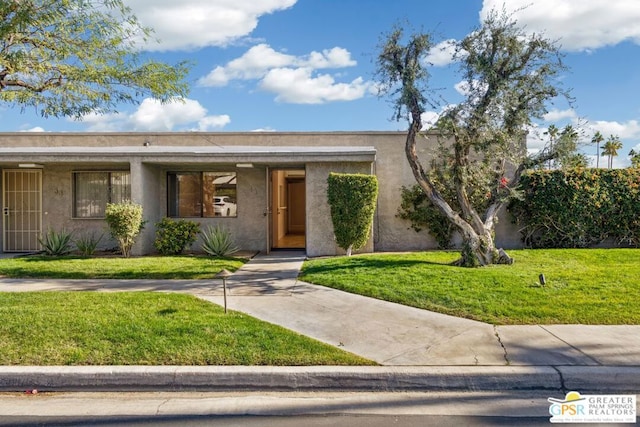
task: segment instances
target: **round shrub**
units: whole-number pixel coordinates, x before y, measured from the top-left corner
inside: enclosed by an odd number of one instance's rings
[[[129,202],[122,202],[124,203],[107,204],[105,215],[105,220],[110,230],[111,235],[117,240],[124,257],[129,257],[136,238],[144,226],[145,222],[143,219],[143,208],[141,205]]]
[[[200,225],[194,221],[182,220],[173,220],[169,218],[164,218],[156,224],[156,238],[153,244],[160,254],[165,255],[177,255],[181,253],[188,247],[194,243],[200,230]]]

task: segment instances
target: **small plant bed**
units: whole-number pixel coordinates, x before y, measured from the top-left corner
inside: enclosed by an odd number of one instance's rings
[[[237,312],[224,313],[222,308],[189,295],[148,293],[28,292],[24,293],[1,293],[0,300],[0,365],[373,365],[370,361],[279,327]]]
[[[15,278],[48,278],[71,279],[210,279],[222,269],[234,271],[241,267],[247,260],[239,257],[222,257],[186,256],[151,256],[126,258],[120,257],[92,257],[70,256],[55,257],[47,256],[30,256],[0,260],[0,276]]]
[[[514,250],[508,252],[516,260],[513,265],[498,265],[471,269],[451,265],[459,256],[458,252],[438,251],[404,254],[379,254],[316,259],[305,262],[300,279],[305,281],[376,298],[456,316],[474,319],[494,324],[640,324],[640,285],[638,281],[640,274],[639,249],[556,249],[552,250]],[[542,286],[538,277],[544,273],[546,284]]]

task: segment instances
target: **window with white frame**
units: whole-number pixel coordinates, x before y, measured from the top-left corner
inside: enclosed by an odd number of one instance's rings
[[[168,208],[168,216],[181,218],[190,217],[237,217],[237,211],[236,172],[222,172],[200,171],[198,172],[168,172],[167,192]]]
[[[130,172],[126,171],[83,171],[81,172],[73,172],[73,212],[72,214],[74,218],[104,218],[107,204],[110,203],[121,203],[130,200],[131,196]]]

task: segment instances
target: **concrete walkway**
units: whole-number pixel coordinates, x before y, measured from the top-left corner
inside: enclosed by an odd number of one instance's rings
[[[296,280],[305,254],[292,252],[254,258],[236,273],[229,282],[228,307],[279,325],[363,356],[384,365],[510,365],[547,366],[551,365],[608,366],[640,366],[640,326],[587,326],[583,325],[521,326],[495,326],[480,322],[450,316],[357,295]],[[223,303],[217,295],[200,295],[205,299],[218,303]]]
[[[526,326],[496,326],[369,298],[299,281],[297,277],[305,256],[302,252],[275,252],[269,255],[259,255],[253,258],[227,280],[228,308],[246,313],[263,320],[277,324],[385,365],[396,366],[449,366],[453,365],[476,366],[519,366],[640,366],[640,326],[590,326],[578,325]],[[0,279],[0,291],[71,290],[110,291],[150,291],[190,293],[217,304],[223,305],[223,290],[220,280],[63,280],[7,279]]]

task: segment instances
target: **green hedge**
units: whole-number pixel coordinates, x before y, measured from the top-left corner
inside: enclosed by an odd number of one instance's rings
[[[356,174],[346,174],[330,173],[328,180],[328,200],[331,210],[331,215],[336,239],[338,246],[346,250],[350,256],[351,249],[358,249],[364,246],[369,238],[372,226],[378,192],[378,182],[376,177],[372,175]]]
[[[451,221],[437,209],[429,199],[423,190],[417,183],[409,187],[401,186],[401,195],[402,199],[400,208],[398,210],[397,217],[411,222],[411,228],[417,232],[426,229],[431,236],[435,239],[440,249],[448,249],[453,246],[452,239],[455,231],[455,227]]]
[[[525,174],[520,181],[522,199],[513,201],[509,208],[521,230],[524,242],[531,247],[548,248],[576,248],[593,246],[609,238],[619,245],[640,247],[640,169],[578,169],[567,171],[536,171]]]

